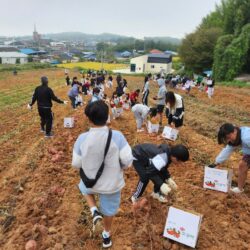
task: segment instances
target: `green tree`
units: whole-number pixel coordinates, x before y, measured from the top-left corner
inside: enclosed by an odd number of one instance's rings
[[[213,53],[216,42],[219,37],[222,33],[222,30],[219,28],[209,28],[207,29],[200,29],[197,31],[186,36],[181,45],[179,51],[180,56],[185,66],[188,70],[193,70],[197,73],[201,73],[205,69],[211,69],[213,62]]]

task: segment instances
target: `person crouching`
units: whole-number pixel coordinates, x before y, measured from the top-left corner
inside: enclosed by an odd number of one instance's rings
[[[187,148],[183,145],[179,144],[180,145],[170,146],[166,144],[157,145],[153,144],[139,144],[132,149],[132,153],[134,158],[133,165],[136,171],[139,176],[139,179],[136,190],[130,199],[134,205],[144,192],[150,180],[154,183],[154,190],[151,196],[156,199],[163,203],[168,202],[165,196],[169,194],[172,190],[176,190],[177,186],[173,179],[172,179],[168,170],[170,163],[186,162],[189,158],[189,152]]]

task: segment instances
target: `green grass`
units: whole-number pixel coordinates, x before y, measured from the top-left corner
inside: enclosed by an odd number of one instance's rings
[[[15,69],[18,71],[26,70],[39,69],[53,68],[54,67],[50,64],[46,63],[28,63],[24,64],[17,64],[13,65],[7,64],[0,64],[0,72],[11,71],[13,71]]]
[[[216,85],[231,87],[247,88],[250,88],[250,82],[244,82],[236,80],[233,81],[221,82],[216,83],[218,84]]]

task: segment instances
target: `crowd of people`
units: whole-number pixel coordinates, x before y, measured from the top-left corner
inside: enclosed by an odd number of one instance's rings
[[[71,105],[74,110],[79,106],[86,104],[84,111],[90,125],[90,131],[80,134],[73,147],[72,165],[80,171],[80,179],[79,188],[86,200],[93,218],[93,231],[102,233],[103,245],[104,249],[112,246],[111,231],[113,218],[119,209],[121,198],[121,191],[125,184],[123,173],[129,166],[133,166],[138,176],[138,183],[133,194],[131,194],[131,203],[136,207],[150,180],[154,185],[152,197],[163,203],[167,203],[167,196],[177,189],[177,185],[171,176],[169,170],[170,164],[189,161],[189,149],[181,144],[170,146],[166,143],[159,145],[145,143],[136,145],[132,149],[122,132],[108,128],[107,121],[111,119],[118,119],[124,109],[131,109],[135,119],[138,133],[145,131],[143,126],[148,119],[157,118],[158,124],[162,127],[164,110],[167,120],[168,126],[177,129],[184,125],[184,101],[182,96],[172,91],[181,83],[183,87],[189,81],[187,87],[191,88],[191,79],[182,80],[177,77],[166,79],[161,75],[153,76],[149,74],[145,77],[142,90],[138,89],[130,91],[127,80],[118,74],[116,78],[116,87],[114,87],[112,74],[107,77],[106,72],[88,72],[86,77],[83,73],[80,82],[75,76],[71,81],[67,72],[66,83],[70,88],[68,94]],[[208,165],[213,168],[220,164],[228,158],[235,148],[242,146],[243,157],[239,165],[238,186],[230,190],[235,193],[243,193],[248,170],[250,166],[250,127],[238,127],[231,124],[223,124],[218,133],[218,142],[226,145],[213,164]],[[41,131],[45,133],[45,137],[53,137],[52,131],[53,114],[51,109],[53,101],[64,104],[68,102],[58,99],[48,85],[48,78],[44,76],[41,80],[41,85],[36,88],[32,100],[28,105],[29,110],[37,100],[38,111],[41,119]],[[152,83],[158,86],[158,93],[150,99],[155,103],[155,107],[149,107],[150,89]],[[214,83],[212,78],[206,79],[208,88],[213,88]],[[107,87],[113,95],[108,97],[105,91]],[[97,204],[95,195],[99,195],[99,208]],[[197,84],[202,85],[202,80],[198,79]],[[209,90],[210,97],[214,94]]]

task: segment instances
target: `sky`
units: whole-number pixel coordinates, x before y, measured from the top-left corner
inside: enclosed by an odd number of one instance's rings
[[[35,23],[37,30],[40,34],[56,33],[72,31],[76,31],[91,34],[111,33],[142,38],[146,36],[167,36],[179,38],[183,38],[186,34],[193,32],[205,16],[215,9],[215,4],[220,4],[221,0],[7,0],[0,0],[1,11],[0,20],[0,36],[11,36],[32,35]]]

